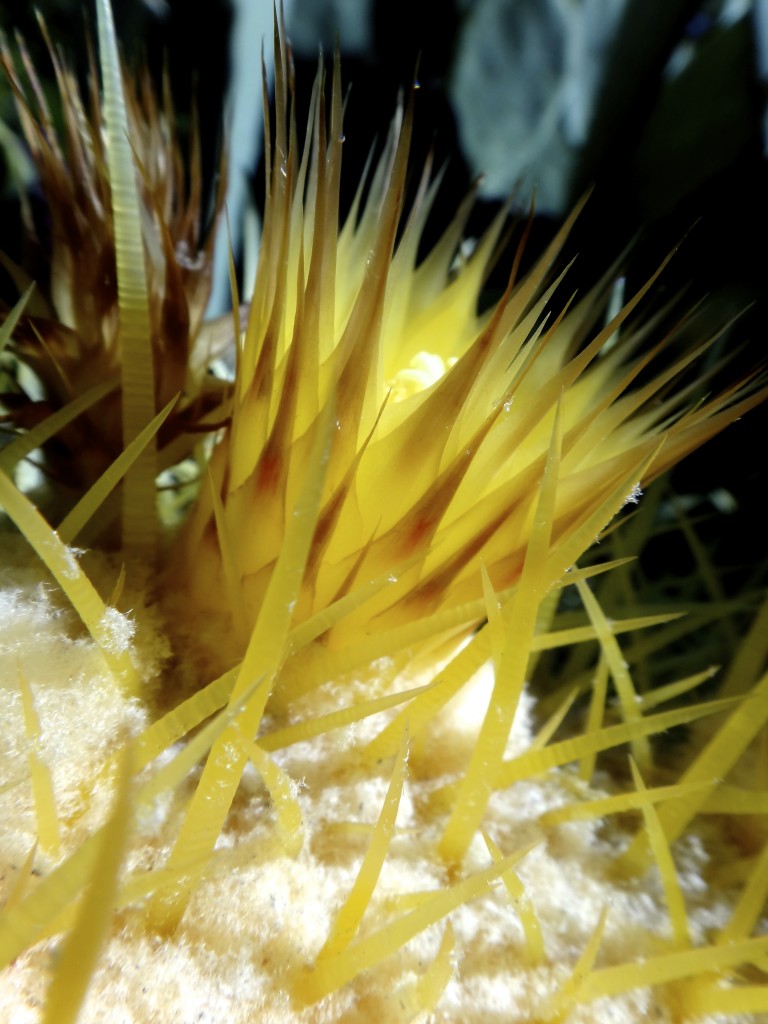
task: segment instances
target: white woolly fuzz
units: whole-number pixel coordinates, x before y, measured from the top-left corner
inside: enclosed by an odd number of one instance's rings
[[[272,802],[258,774],[249,767],[202,883],[174,935],[155,934],[140,900],[120,911],[88,992],[80,1024],[270,1024],[319,1022],[405,1024],[406,987],[417,983],[437,954],[445,924],[431,926],[382,962],[315,1006],[303,1007],[292,998],[293,980],[315,959],[357,875],[391,778],[392,758],[371,765],[360,753],[387,721],[386,713],[273,755],[294,781],[306,835],[299,855],[291,859],[280,844]],[[657,953],[671,935],[664,894],[654,869],[644,879],[619,880],[610,867],[629,841],[632,826],[616,819],[576,822],[545,830],[538,824],[543,813],[593,793],[564,769],[493,794],[483,826],[504,853],[531,846],[515,869],[540,920],[546,954],[544,963],[531,963],[518,910],[501,883],[450,916],[456,942],[454,973],[429,1020],[435,1024],[520,1024],[544,1018],[589,940],[606,905],[609,909],[596,966],[634,961]],[[112,796],[114,751],[156,716],[147,703],[126,697],[71,611],[40,573],[18,559],[4,570],[0,590],[0,664],[4,707],[0,754],[0,874],[3,899],[8,896],[35,841],[36,828],[18,672],[27,677],[42,728],[37,749],[51,770],[62,831],[62,851],[36,851],[33,872],[42,877],[107,817]],[[436,719],[429,743],[414,744],[392,844],[360,929],[365,936],[406,913],[407,900],[454,883],[435,851],[445,819],[438,791],[460,775],[475,742],[494,682],[490,665]],[[0,974],[0,1021],[40,1024],[56,939],[33,946]],[[177,792],[163,797],[138,816],[125,871],[150,872],[162,868],[199,775],[197,767]],[[707,852],[695,834],[679,845],[678,865],[693,941],[702,942],[727,921],[732,904],[705,884]],[[672,1024],[679,1020],[674,1005],[654,990],[642,989],[574,1008],[568,1024]],[[109,612],[116,643],[149,675],[161,668],[166,643],[139,595],[132,595],[133,616]],[[340,681],[325,692],[314,713],[340,707],[375,688],[410,687],[429,680],[442,662],[398,676],[384,659],[367,678]],[[509,742],[508,757],[527,749],[532,739],[532,700],[525,696]],[[478,835],[461,869],[464,875],[489,867],[490,853]],[[159,758],[164,765],[181,747]]]

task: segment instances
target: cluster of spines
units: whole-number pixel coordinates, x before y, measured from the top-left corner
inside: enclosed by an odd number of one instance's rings
[[[643,297],[644,291],[585,347],[576,348],[593,313],[594,296],[546,328],[539,324],[551,288],[540,293],[559,240],[528,279],[511,282],[503,302],[485,319],[465,352],[444,352],[457,360],[439,383],[398,410],[375,469],[393,463],[414,492],[388,530],[361,532],[359,549],[343,552],[331,583],[320,580],[343,505],[367,498],[358,480],[385,412],[382,332],[370,332],[370,322],[385,323],[390,281],[407,279],[427,204],[416,207],[393,261],[406,170],[410,114],[371,190],[382,205],[368,204],[337,241],[342,106],[336,67],[328,137],[322,88],[314,94],[314,159],[298,161],[294,123],[287,115],[287,53],[278,44],[276,140],[268,161],[270,190],[260,274],[239,358],[230,432],[214,458],[210,479],[184,544],[211,532],[233,614],[239,617],[242,661],[151,725],[121,758],[113,812],[104,826],[33,888],[24,870],[0,926],[0,960],[5,963],[41,937],[72,928],[52,986],[48,1019],[74,1019],[109,926],[107,908],[149,898],[148,917],[155,926],[171,931],[210,859],[246,762],[253,763],[271,794],[286,853],[297,855],[303,838],[300,802],[273,751],[402,704],[400,711],[367,748],[370,759],[395,756],[391,783],[356,880],[313,967],[296,980],[296,997],[313,1001],[339,988],[501,878],[518,907],[533,959],[545,958],[535,911],[514,868],[528,850],[503,854],[488,835],[489,867],[456,882],[370,934],[358,936],[394,832],[409,750],[439,710],[490,656],[497,676],[491,704],[465,775],[434,798],[449,811],[436,855],[456,872],[479,829],[491,792],[575,761],[588,779],[598,752],[629,743],[635,791],[551,813],[543,827],[581,816],[640,810],[645,827],[622,861],[626,870],[645,870],[653,859],[661,873],[672,926],[671,946],[640,963],[595,968],[605,916],[550,1011],[640,986],[683,981],[687,1006],[712,1012],[754,1012],[768,1008],[765,986],[720,987],[717,976],[768,955],[768,939],[749,937],[766,896],[761,855],[729,923],[711,947],[692,949],[669,846],[712,798],[720,814],[742,807],[735,791],[717,785],[765,726],[768,679],[753,671],[751,694],[646,715],[615,638],[629,624],[609,623],[585,581],[600,570],[569,570],[642,478],[660,471],[760,399],[741,385],[686,414],[677,394],[649,412],[637,412],[694,357],[688,354],[644,387],[620,397],[654,354],[620,369],[643,330],[604,357],[587,388],[584,373]],[[601,665],[584,735],[551,741],[568,705],[515,759],[503,756],[531,653],[576,639],[599,641]],[[413,691],[384,697],[258,735],[269,697],[289,710],[295,697],[385,654],[474,629],[487,622],[433,680]],[[104,634],[106,607],[60,539],[7,477],[0,477],[2,504],[61,584],[120,680],[136,688],[129,659],[114,655]],[[456,491],[494,428],[537,375],[544,381],[528,395],[532,406],[486,455],[502,461],[534,441],[538,446],[521,472],[491,494],[495,515],[466,508],[454,564],[441,562],[439,530]],[[131,812],[182,783],[203,756],[209,757],[174,850],[162,871],[120,878],[120,865],[130,840]],[[726,710],[727,719],[676,784],[649,790],[643,780],[650,768],[649,735]],[[22,681],[40,842],[54,852],[60,831],[50,776],[34,750],[40,730],[31,689]],[[541,604],[555,589],[576,584],[591,622],[575,637],[541,629]],[[600,436],[612,433],[618,450],[584,477],[598,492],[569,520],[561,514],[580,491],[563,472],[568,459],[577,467]],[[407,997],[422,1010],[433,1007],[451,976],[452,934],[448,925],[435,961]],[[472,314],[493,234],[438,312]],[[374,236],[365,281],[356,300],[337,279],[344,249],[367,253],[366,232]],[[140,462],[163,415],[151,403],[126,435],[126,452]],[[251,604],[240,593],[235,546],[248,547],[261,578]],[[7,466],[82,407],[82,401],[2,454]],[[488,556],[494,532],[509,519],[519,539],[513,554]],[[602,724],[608,673],[619,696],[622,722]],[[453,430],[453,457],[424,432],[436,416]],[[424,440],[425,493],[406,472],[416,442]],[[137,778],[158,756],[199,727],[177,754],[142,782]],[[109,24],[103,21],[102,53],[112,53],[111,89],[120,88]],[[484,410],[485,383],[506,371],[493,411]],[[123,376],[123,402],[153,389]],[[439,250],[443,286],[454,229]],[[146,549],[152,541],[129,527],[126,540]],[[668,690],[671,698],[702,681],[696,677]],[[357,642],[360,625],[374,621],[369,637]],[[254,508],[258,508],[260,536],[251,537]],[[517,341],[502,346],[518,323]],[[96,511],[104,484],[86,512]]]

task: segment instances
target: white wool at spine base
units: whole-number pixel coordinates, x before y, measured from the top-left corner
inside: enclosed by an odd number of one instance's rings
[[[453,975],[428,1018],[414,1011],[414,989],[438,953],[445,925],[432,926],[378,966],[312,1007],[291,1002],[291,977],[316,958],[337,909],[352,886],[389,783],[391,759],[371,771],[355,753],[359,744],[375,736],[385,716],[375,716],[349,731],[294,745],[275,757],[295,781],[307,836],[297,858],[287,857],[277,840],[269,797],[255,773],[246,772],[211,866],[173,937],[162,937],[149,929],[139,900],[117,912],[79,1020],[84,1024],[227,1024],[376,1021],[385,1024],[423,1019],[460,1024],[508,1024],[543,1019],[608,906],[597,966],[640,959],[669,935],[669,919],[655,870],[643,880],[610,881],[609,867],[631,838],[614,819],[570,823],[544,833],[536,821],[547,811],[573,801],[574,793],[601,795],[561,769],[493,795],[484,824],[502,851],[532,847],[515,868],[541,923],[546,961],[530,963],[522,923],[503,884],[449,916],[455,939]],[[5,692],[0,758],[0,897],[8,898],[36,838],[35,813],[27,766],[28,747],[17,677],[21,669],[29,683],[40,723],[37,752],[51,768],[61,831],[59,852],[35,852],[34,874],[43,876],[108,815],[114,777],[108,766],[117,740],[140,733],[148,719],[138,700],[124,697],[102,666],[101,655],[42,571],[21,554],[4,551],[0,592],[0,674]],[[493,671],[486,665],[463,697],[445,709],[429,743],[413,753],[391,849],[363,923],[363,935],[448,882],[446,871],[429,852],[439,837],[439,817],[431,809],[476,737]],[[11,1024],[38,1024],[59,938],[34,945],[0,975],[0,1020]],[[693,831],[679,844],[678,869],[694,945],[727,922],[732,906],[703,882],[704,846]],[[150,871],[166,859],[181,812],[199,775],[194,769],[184,790],[140,817],[124,871],[133,875]],[[671,1024],[679,1019],[649,988],[574,1007],[566,1018],[574,1024],[647,1021]],[[135,632],[130,651],[150,689],[169,650],[154,612],[129,593]],[[338,681],[314,707],[317,714],[348,703],[355,691],[392,690],[428,681],[428,675],[392,678],[385,659],[376,666],[380,677]],[[521,753],[531,742],[531,698],[522,702],[507,754]],[[490,854],[478,836],[463,867],[467,873],[488,867]],[[730,1016],[729,1021],[754,1021],[759,1018]],[[106,560],[91,566],[97,577]]]

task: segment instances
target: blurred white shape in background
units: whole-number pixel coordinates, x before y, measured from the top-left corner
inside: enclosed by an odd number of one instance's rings
[[[449,90],[456,116],[463,150],[473,172],[484,174],[480,191],[491,197],[505,196],[518,186],[525,195],[535,186],[539,212],[560,213],[568,200],[571,172],[589,133],[595,98],[600,85],[604,61],[623,16],[627,0],[517,0],[516,4],[494,0],[465,0],[466,13]]]
[[[226,219],[221,219],[214,253],[213,284],[207,310],[208,317],[221,315],[232,307],[229,277],[229,245],[237,255],[241,248],[248,204],[248,180],[254,169],[260,149],[263,127],[262,104],[262,51],[269,82],[273,75],[273,0],[232,0],[233,15],[230,45],[230,82],[227,105],[228,178],[226,196],[226,206],[229,222],[229,236]],[[249,297],[253,282],[251,277],[244,277],[243,299]],[[290,16],[293,0],[285,0],[286,19]],[[248,215],[250,237],[254,229],[253,213]],[[256,240],[249,239],[249,246],[258,245],[258,228],[256,224]],[[248,274],[252,273],[249,259]]]
[[[229,237],[225,219],[221,220],[214,256],[213,285],[207,311],[209,317],[221,315],[231,308],[231,293],[229,277],[229,245],[237,256],[243,250],[243,275],[242,300],[247,300],[252,292],[260,235],[259,218],[250,200],[248,182],[255,168],[262,145],[263,124],[261,63],[262,43],[264,60],[270,85],[273,77],[273,0],[232,0],[233,17],[230,47],[231,79],[228,95],[227,132],[229,156],[226,205],[229,221]],[[365,53],[370,49],[372,0],[283,0],[290,41],[297,53],[314,57],[321,49],[332,54],[337,36],[344,53]]]

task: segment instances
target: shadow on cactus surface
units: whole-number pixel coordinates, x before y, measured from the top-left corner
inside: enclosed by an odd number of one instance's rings
[[[719,333],[703,334],[696,346],[654,299],[655,276],[613,316],[607,316],[617,265],[587,294],[562,301],[569,275],[560,255],[577,210],[530,272],[517,275],[526,228],[507,254],[505,210],[466,258],[460,246],[471,196],[426,257],[418,246],[440,179],[425,167],[411,205],[405,202],[414,94],[396,112],[387,144],[339,229],[342,108],[339,65],[317,77],[306,139],[298,139],[285,32],[275,33],[275,113],[267,128],[267,194],[259,267],[247,315],[236,297],[227,324],[203,324],[211,241],[200,235],[199,180],[173,142],[171,106],[120,69],[109,7],[98,3],[100,79],[84,102],[62,60],[54,60],[64,114],[58,135],[29,61],[3,53],[23,128],[51,209],[50,274],[37,285],[6,260],[20,297],[1,327],[11,441],[0,452],[0,501],[6,513],[1,599],[3,682],[0,998],[3,1019],[18,1021],[548,1021],[752,1019],[768,1012],[768,939],[761,924],[768,882],[766,749],[768,605],[757,589],[727,600],[683,504],[678,512],[709,601],[654,610],[628,563],[656,529],[659,498],[640,499],[640,489],[766,397],[759,374],[705,394],[720,365],[695,371]],[[719,670],[686,659],[686,637],[716,621],[727,640],[711,649],[732,659]],[[489,309],[478,302],[491,264],[509,259],[508,288]],[[230,347],[236,369],[231,379],[209,369]],[[43,470],[33,489],[20,470],[28,459]],[[738,641],[742,615],[754,623]]]

